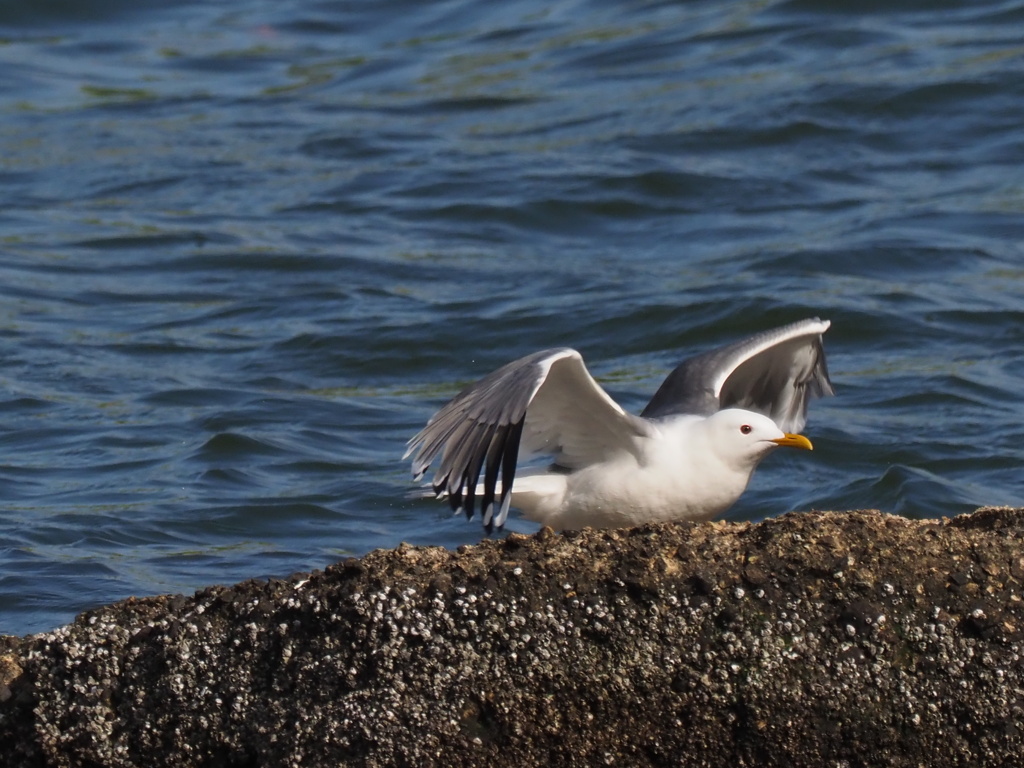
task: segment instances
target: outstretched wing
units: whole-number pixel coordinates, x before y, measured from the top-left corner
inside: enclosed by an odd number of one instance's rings
[[[635,437],[651,432],[646,421],[629,414],[616,404],[589,374],[579,353],[566,347],[534,353],[504,366],[463,390],[431,418],[426,427],[409,441],[405,457],[413,456],[412,471],[418,480],[440,454],[432,485],[436,495],[448,494],[453,510],[464,509],[468,519],[473,516],[479,479],[483,476],[482,494],[479,501],[486,531],[505,523],[519,452],[552,455],[557,464],[571,470],[595,463],[624,450],[635,450]],[[501,507],[496,516],[494,509],[496,494]],[[501,477],[501,491],[497,493],[499,472]]]
[[[812,318],[761,333],[739,342],[707,352],[684,361],[669,375],[641,414],[649,419],[684,413],[707,415],[726,408],[742,408],[762,413],[770,417],[786,432],[798,432],[804,427],[809,397],[835,394],[828,373],[821,335],[830,327],[830,321]]]

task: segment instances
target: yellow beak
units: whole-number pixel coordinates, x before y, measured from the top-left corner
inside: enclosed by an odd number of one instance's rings
[[[785,433],[783,437],[771,440],[778,445],[809,450],[813,450],[813,446],[810,440],[806,437],[799,434]]]

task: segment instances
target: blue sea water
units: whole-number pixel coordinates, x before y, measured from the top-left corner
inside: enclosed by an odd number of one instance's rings
[[[756,520],[794,510],[874,507],[914,517],[954,515],[984,504],[1024,504],[1024,2],[757,2],[337,2],[293,0],[180,3],[39,0],[0,5],[0,633],[21,634],[54,628],[90,607],[120,599],[304,570],[401,542],[450,546],[478,541],[483,530],[430,500],[412,500],[403,443],[463,384],[525,353],[559,344],[577,347],[614,398],[638,411],[681,357],[776,324],[815,315],[833,320],[826,341],[837,397],[813,403],[807,430],[817,450],[769,457],[728,519]],[[535,530],[512,515],[511,530]]]

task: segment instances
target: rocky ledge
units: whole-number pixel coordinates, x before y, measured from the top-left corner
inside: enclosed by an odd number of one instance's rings
[[[51,634],[0,638],[0,764],[15,766],[722,766],[1018,766],[1024,763],[1024,543],[1024,510],[990,508],[943,521],[912,521],[874,511],[790,514],[758,524],[679,524],[624,530],[508,537],[453,551],[404,546],[288,578],[204,589],[195,595],[132,599],[89,612]]]

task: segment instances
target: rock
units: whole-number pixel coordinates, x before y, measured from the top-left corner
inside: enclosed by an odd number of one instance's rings
[[[0,638],[0,763],[13,766],[703,766],[1021,765],[1024,712],[1024,510],[990,508],[944,521],[912,521],[874,511],[790,514],[758,524],[716,523],[509,537],[452,550],[405,546],[344,561],[317,573],[203,589],[195,595],[132,599],[82,614],[70,625],[38,636]]]

